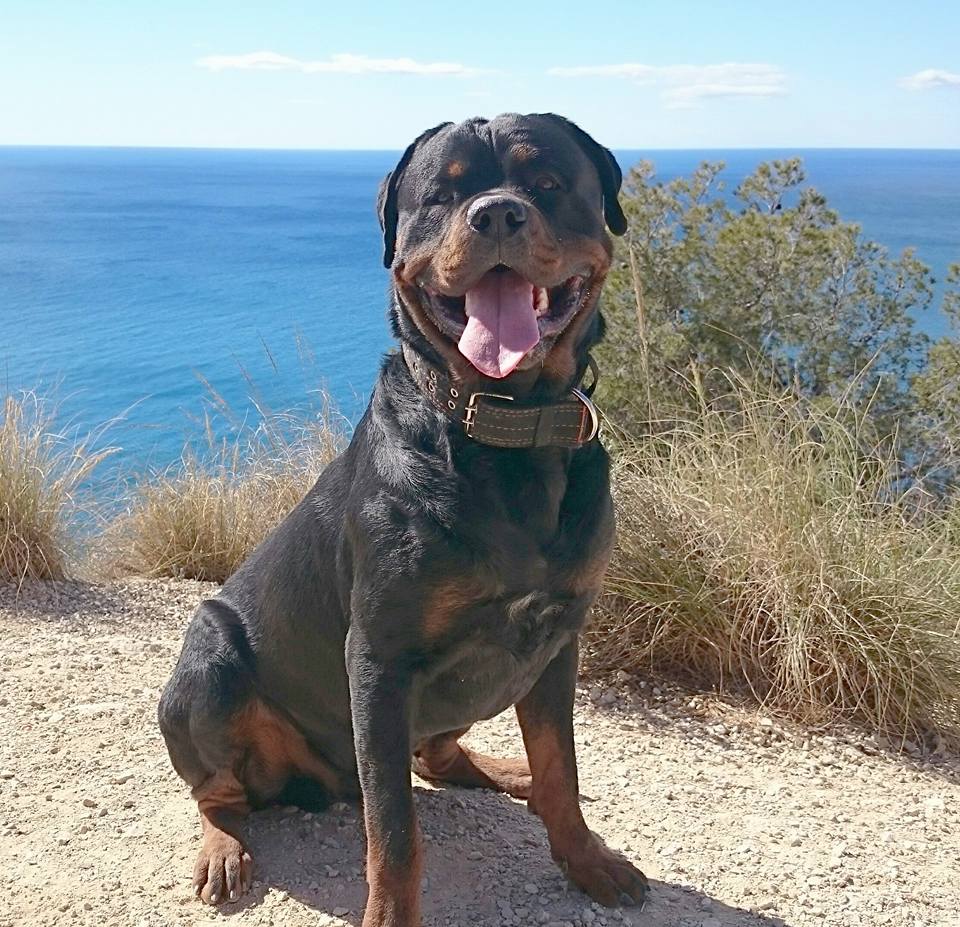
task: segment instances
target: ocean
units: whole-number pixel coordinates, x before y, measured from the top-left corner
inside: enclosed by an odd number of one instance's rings
[[[185,440],[197,434],[198,421],[211,388],[241,417],[256,401],[277,411],[303,402],[310,392],[325,387],[346,416],[354,420],[363,409],[382,356],[392,343],[386,318],[387,284],[374,205],[379,181],[396,160],[395,152],[51,148],[0,148],[0,380],[5,390],[32,390],[55,401],[60,427],[82,435],[110,423],[97,441],[122,448],[101,474],[100,483],[168,466],[179,458]],[[911,245],[941,280],[951,262],[960,260],[960,151],[882,150],[800,150],[672,151],[616,152],[624,169],[644,157],[653,161],[661,179],[688,173],[703,159],[726,161],[725,178],[732,187],[764,159],[802,155],[810,183],[826,194],[833,207],[895,253]],[[917,321],[933,337],[945,332],[945,319],[931,311]]]

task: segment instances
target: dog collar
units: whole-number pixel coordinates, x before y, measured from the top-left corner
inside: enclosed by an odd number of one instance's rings
[[[506,448],[527,448],[549,446],[576,448],[587,444],[597,436],[599,429],[599,414],[590,397],[596,385],[598,370],[592,357],[588,357],[588,363],[593,375],[593,381],[589,388],[573,388],[566,399],[542,405],[524,404],[510,396],[486,390],[469,391],[458,385],[441,369],[431,364],[404,343],[402,347],[404,359],[414,381],[434,407],[461,425],[466,436],[482,444]]]

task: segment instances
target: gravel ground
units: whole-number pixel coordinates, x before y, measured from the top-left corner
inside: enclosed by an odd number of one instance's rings
[[[747,927],[751,925],[904,925],[908,927],[960,927],[960,762],[948,755],[896,757],[854,732],[818,737],[712,699],[624,678],[611,687],[581,691],[576,716],[584,810],[595,831],[642,866],[653,888],[645,910],[605,911],[571,888],[550,860],[540,822],[520,803],[492,793],[433,789],[414,780],[427,850],[424,919],[426,925],[647,925],[661,927]],[[182,630],[198,600],[212,588],[197,583],[141,581],[97,586],[77,584],[29,587],[15,601],[12,590],[0,590],[0,843],[3,864],[0,927],[65,924],[105,927],[178,927],[182,925],[359,925],[365,891],[362,870],[362,838],[356,808],[340,804],[320,816],[276,808],[251,817],[250,841],[257,867],[252,894],[215,912],[194,900],[187,883],[200,838],[194,805],[169,765],[155,721],[156,700],[179,651]],[[507,714],[475,728],[470,743],[498,755],[516,754],[521,746],[514,719]]]

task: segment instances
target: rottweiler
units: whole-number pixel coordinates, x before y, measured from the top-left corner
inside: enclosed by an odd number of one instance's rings
[[[575,124],[555,114],[506,115],[432,127],[410,145],[379,188],[378,207],[391,283],[390,319],[401,349],[385,358],[369,404],[345,452],[325,469],[312,489],[212,598],[201,603],[186,632],[181,655],[159,705],[159,722],[174,768],[192,789],[204,832],[192,882],[202,901],[215,904],[236,899],[251,885],[252,864],[240,826],[248,811],[276,801],[315,809],[332,799],[361,798],[366,836],[367,902],[363,927],[408,927],[419,924],[421,851],[410,772],[432,782],[495,789],[526,801],[544,823],[553,856],[570,880],[603,906],[642,902],[648,885],[642,873],[589,830],[580,811],[572,718],[578,658],[578,635],[600,590],[614,536],[608,457],[598,438],[597,414],[584,381],[596,374],[589,352],[604,330],[597,302],[613,253],[608,231],[623,235],[627,223],[617,199],[622,177],[614,156]],[[489,758],[457,743],[471,725],[515,705],[527,760]]]

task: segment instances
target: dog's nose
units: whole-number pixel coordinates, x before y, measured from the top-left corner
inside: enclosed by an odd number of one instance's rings
[[[480,233],[503,239],[517,232],[527,220],[527,211],[525,205],[518,199],[505,195],[497,194],[479,197],[468,209],[467,220],[471,227]]]

